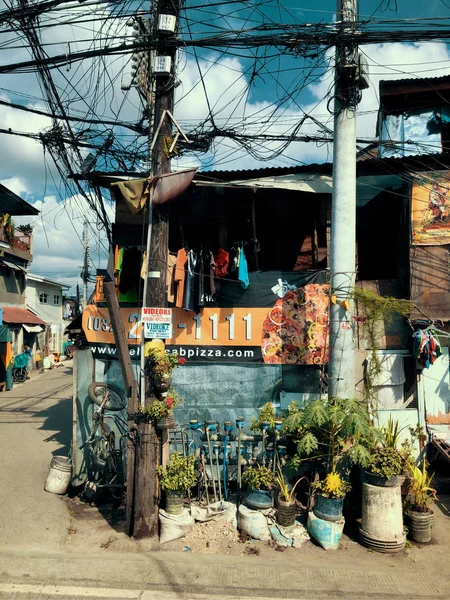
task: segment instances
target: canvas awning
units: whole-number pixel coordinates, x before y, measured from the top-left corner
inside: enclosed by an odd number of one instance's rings
[[[29,325],[23,324],[23,327],[27,332],[32,333],[39,333],[43,331],[43,327],[39,325]]]

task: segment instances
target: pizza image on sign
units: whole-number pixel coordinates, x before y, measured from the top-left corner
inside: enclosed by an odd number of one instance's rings
[[[304,365],[325,364],[328,360],[328,322],[329,300],[329,285],[319,284],[309,284],[292,291],[288,291],[283,298],[279,299],[269,311],[263,323],[262,332],[261,349],[264,362],[268,364],[281,364]]]

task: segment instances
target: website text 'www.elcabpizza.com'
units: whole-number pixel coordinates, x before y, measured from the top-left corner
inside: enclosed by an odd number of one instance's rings
[[[233,347],[233,348],[224,346],[218,347],[213,347],[187,346],[166,346],[166,352],[190,359],[194,358],[199,359],[203,358],[208,359],[226,358],[233,359],[246,359],[251,360],[257,357],[255,349],[245,349]]]

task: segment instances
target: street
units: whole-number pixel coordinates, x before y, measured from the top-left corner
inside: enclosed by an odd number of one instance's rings
[[[449,599],[448,578],[442,566],[446,564],[444,540],[440,537],[435,545],[405,556],[380,555],[366,551],[354,543],[354,549],[345,548],[333,553],[314,548],[296,551],[288,548],[285,552],[259,556],[222,556],[158,550],[150,551],[143,541],[126,540],[109,526],[93,506],[90,519],[76,521],[67,499],[47,493],[43,489],[52,454],[68,454],[71,435],[72,415],[72,368],[65,366],[45,374],[33,374],[32,380],[0,395],[0,443],[3,483],[0,490],[1,514],[0,523],[1,549],[0,598],[19,600],[65,598],[164,600],[211,599],[222,600],[282,598],[295,600],[348,598],[353,599]],[[117,540],[111,546],[104,543],[112,532]]]

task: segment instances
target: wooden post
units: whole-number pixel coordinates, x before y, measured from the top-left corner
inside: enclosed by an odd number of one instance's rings
[[[120,312],[120,308],[116,293],[115,282],[104,282],[104,293],[113,329],[113,333],[124,382],[128,398],[128,411],[133,414],[137,412],[138,408],[138,385],[134,375],[124,327]],[[132,421],[128,420],[128,432],[132,439],[127,438],[127,448],[126,452],[127,468],[126,480],[127,492],[126,519],[126,529],[129,536],[134,535],[135,519],[135,512],[134,507],[136,495],[136,479],[135,470],[138,468],[137,457],[133,440],[141,438],[141,431],[135,436],[135,427]]]
[[[154,423],[144,424],[141,430],[141,440],[138,451],[138,468],[136,472],[136,486],[134,530],[135,537],[156,537],[158,533],[158,515],[159,485],[156,471],[159,460],[159,441]],[[167,269],[169,216],[167,204],[152,206],[149,212],[149,237],[148,244],[145,295],[143,305],[147,307],[165,307],[167,303],[166,294],[166,275]],[[174,77],[175,50],[172,54],[172,74],[166,77],[158,76],[155,86],[151,81],[148,90],[154,89],[154,101],[151,92],[148,96],[149,107],[153,101],[153,125],[152,134],[149,139],[150,148],[157,133],[150,157],[150,176],[155,176],[170,173],[170,159],[164,152],[164,137],[172,137],[172,122],[167,114],[160,123],[165,110],[173,112],[174,98],[174,86],[170,84]],[[157,28],[158,14],[174,14],[174,5],[163,0],[158,0],[152,17],[153,33],[157,49],[159,36]],[[150,387],[146,376],[145,386],[140,389],[145,389],[144,405],[151,403],[152,397],[147,393]],[[164,455],[168,454],[168,439],[166,440]]]

